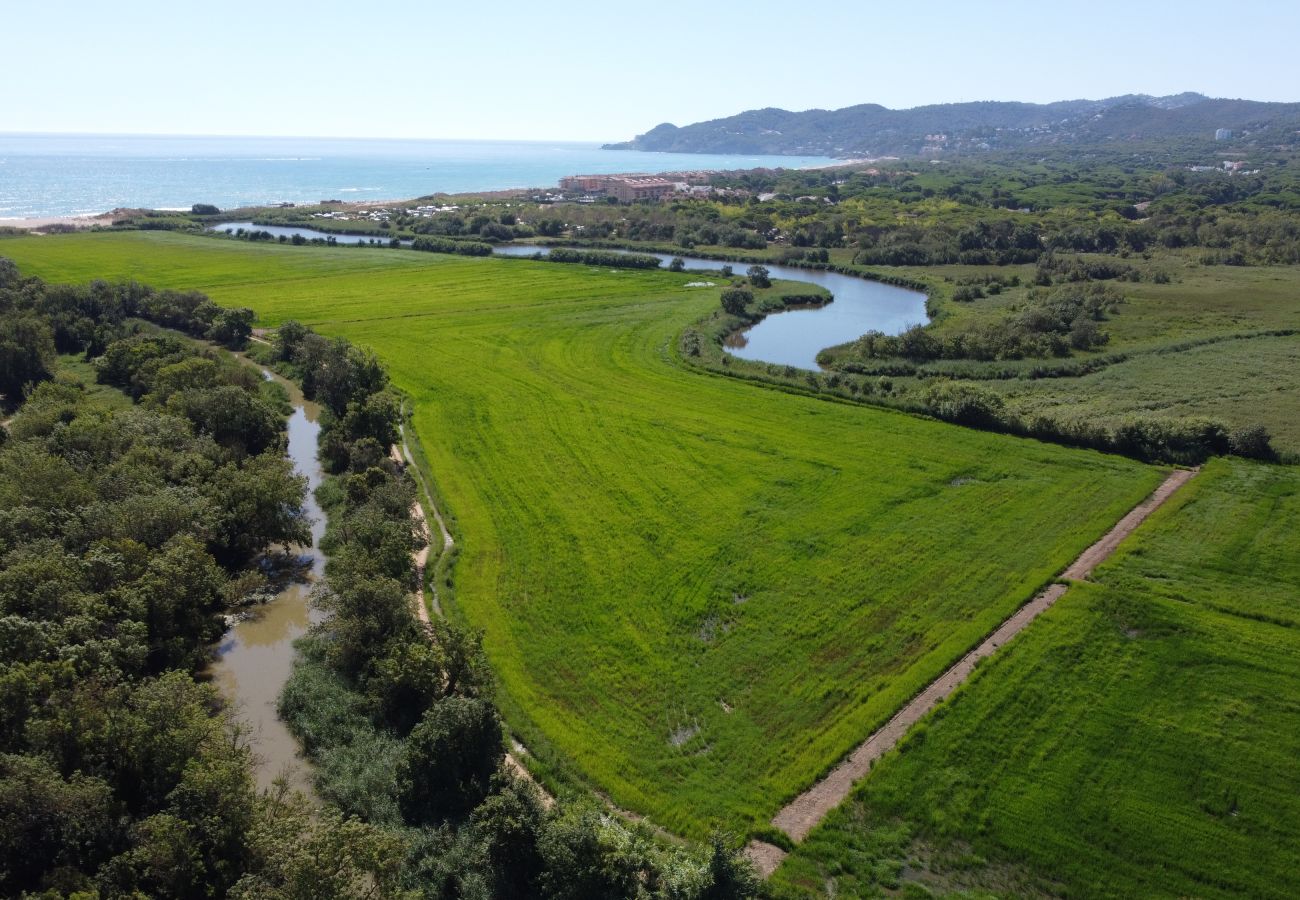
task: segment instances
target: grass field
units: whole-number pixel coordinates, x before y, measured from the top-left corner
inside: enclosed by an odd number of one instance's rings
[[[221,304],[252,306],[269,326],[290,316],[377,350],[414,403],[414,425],[460,540],[451,613],[482,629],[511,726],[531,750],[543,776],[575,771],[623,805],[683,834],[702,836],[715,822],[742,832],[766,819],[1014,609],[1157,484],[1162,473],[1131,461],[958,428],[897,413],[796,396],[686,369],[674,358],[675,334],[717,303],[717,290],[685,288],[690,274],[601,270],[521,260],[465,259],[405,251],[269,246],[150,232],[5,239],[0,249],[26,272],[54,280],[130,277],[162,287],[203,289]]]
[[[1096,574],[1097,583],[1076,585],[1042,619],[998,656],[860,785],[853,798],[816,830],[775,876],[781,893],[870,897],[914,879],[933,889],[1070,896],[1295,897],[1300,891],[1300,612],[1300,469],[1222,460],[1213,462],[1151,519]]]
[[[1261,332],[1300,328],[1300,266],[1244,267],[1198,265],[1190,252],[1161,252],[1148,260],[1082,255],[1081,259],[1113,262],[1138,269],[1145,280],[1109,282],[1128,299],[1102,326],[1110,335],[1109,342],[1091,353],[1076,354],[1076,359],[1124,354],[1127,358],[1084,377],[988,380],[981,384],[1002,394],[1012,412],[1027,418],[1043,412],[1062,419],[1085,418],[1110,424],[1134,414],[1164,417],[1210,417],[1234,427],[1263,423],[1274,436],[1274,447],[1289,454],[1300,454],[1300,334],[1261,336]],[[1024,301],[1036,268],[1030,266],[944,266],[882,270],[942,284],[996,274],[1020,277],[1023,286],[970,302],[939,301],[940,317],[933,327],[942,334],[975,322],[995,322]],[[936,296],[947,297],[952,286],[943,284]],[[1157,272],[1169,276],[1169,283],[1155,283]],[[1007,368],[1007,362],[985,368]]]

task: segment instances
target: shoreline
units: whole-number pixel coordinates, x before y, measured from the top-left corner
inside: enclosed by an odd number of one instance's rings
[[[14,228],[32,231],[53,227],[69,227],[78,229],[111,226],[114,219],[119,217],[120,211],[116,210],[94,214],[87,214],[72,216],[18,217],[0,217],[0,228]]]
[[[109,211],[71,215],[28,216],[0,217],[0,229],[9,228],[31,231],[39,231],[50,228],[71,228],[80,229],[112,226],[113,220],[148,213],[168,212],[189,213],[185,208],[119,207]],[[344,209],[359,210],[408,205],[418,201],[437,197],[453,199],[470,198],[489,200],[512,199],[532,191],[552,191],[555,187],[540,187],[532,186],[456,192],[438,191],[407,198],[342,200],[337,204]],[[812,171],[868,164],[877,160],[869,158],[830,159],[825,162],[789,168],[790,171]],[[222,211],[228,213],[246,213],[277,208],[275,204],[231,208]],[[713,171],[719,174],[754,171],[754,169],[718,169]],[[676,174],[675,172],[648,172],[643,174],[649,177]],[[318,205],[305,200],[293,202],[295,206],[313,206]]]

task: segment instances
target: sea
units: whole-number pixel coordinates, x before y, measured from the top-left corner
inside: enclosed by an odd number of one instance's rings
[[[804,168],[833,162],[823,157],[684,154],[602,150],[597,143],[577,142],[102,135],[0,134],[0,219],[90,215],[120,208],[186,209],[198,202],[225,208],[282,203],[312,203],[328,199],[350,202],[409,199],[439,192],[452,193],[555,186],[564,175],[764,167]]]

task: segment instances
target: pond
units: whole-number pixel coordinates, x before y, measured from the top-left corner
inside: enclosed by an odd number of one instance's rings
[[[246,232],[257,231],[264,231],[278,238],[282,235],[287,238],[291,238],[296,234],[308,239],[334,239],[336,243],[348,245],[373,243],[384,246],[388,246],[390,238],[384,236],[345,234],[323,231],[302,227],[289,226],[259,225],[249,222],[229,222],[211,226],[206,230],[224,233],[228,231],[233,232],[243,228]],[[403,245],[409,245],[411,241],[404,241]]]

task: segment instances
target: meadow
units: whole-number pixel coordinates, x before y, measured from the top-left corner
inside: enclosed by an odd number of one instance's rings
[[[677,833],[699,837],[718,824],[742,833],[762,823],[1038,589],[1159,482],[1162,472],[1128,460],[960,428],[903,414],[781,392],[688,368],[676,358],[677,334],[718,304],[718,289],[687,288],[691,275],[381,250],[271,246],[154,231],[5,239],[0,247],[24,272],[56,281],[131,278],[160,287],[203,290],[221,305],[252,307],[270,328],[290,317],[376,350],[412,403],[414,432],[461,549],[443,602],[452,615],[482,630],[510,728],[530,750],[529,765],[553,786],[584,783]]]
[[[1089,582],[1074,585],[1050,611],[992,660],[860,784],[855,794],[801,845],[774,877],[778,895],[874,896],[901,888],[1023,895],[1079,896],[1290,897],[1300,890],[1300,614],[1300,560],[1294,551],[1300,527],[1300,472],[1293,468],[1216,459],[1147,522]]]
[[[1077,259],[1087,262],[1111,262],[1140,272],[1141,282],[1109,281],[1126,299],[1101,325],[1110,339],[1096,350],[1074,353],[1070,361],[1103,360],[1100,370],[1077,376],[1044,378],[1008,377],[997,373],[1025,373],[1044,364],[1044,360],[921,364],[920,369],[959,372],[1004,397],[1009,412],[1027,419],[1039,414],[1108,423],[1139,415],[1173,418],[1208,417],[1236,428],[1262,423],[1273,436],[1275,449],[1287,455],[1300,454],[1300,270],[1295,266],[1203,266],[1196,261],[1196,251],[1164,251],[1145,258],[1078,254]],[[950,266],[880,268],[932,284],[933,332],[943,336],[970,325],[994,323],[1023,305],[1034,279],[1035,266]],[[965,303],[950,299],[960,284],[990,278],[1019,279],[1022,285]],[[897,382],[905,388],[917,380],[904,377]]]

